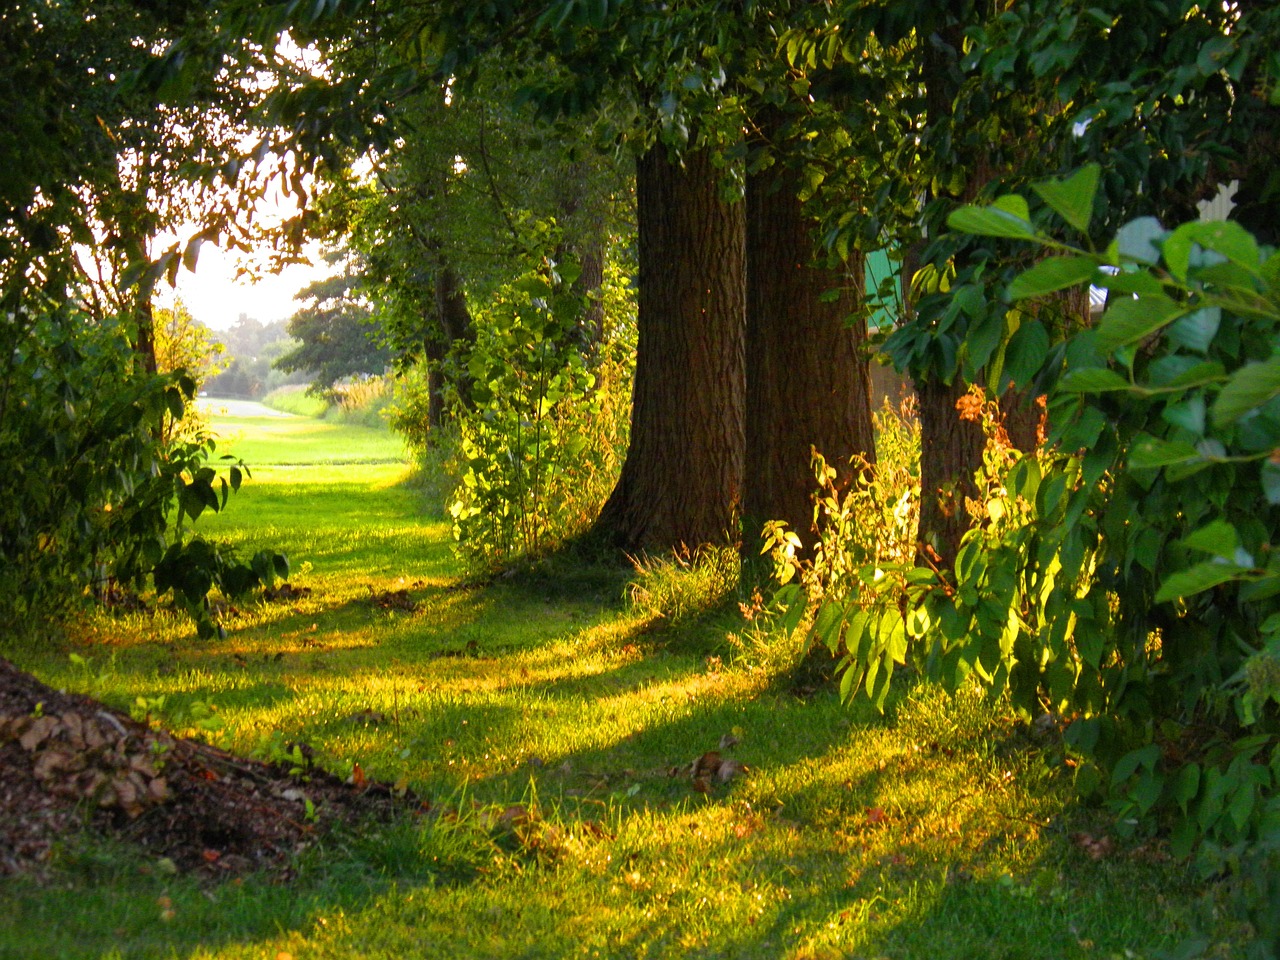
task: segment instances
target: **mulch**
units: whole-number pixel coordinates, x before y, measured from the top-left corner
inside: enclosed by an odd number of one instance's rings
[[[44,873],[59,842],[85,830],[124,841],[157,858],[167,858],[175,868],[214,877],[261,869],[287,880],[294,857],[335,825],[352,825],[371,817],[384,820],[421,805],[414,797],[372,780],[353,785],[314,767],[299,774],[286,766],[245,759],[196,741],[178,738],[110,709],[91,698],[56,691],[0,657],[0,875]]]

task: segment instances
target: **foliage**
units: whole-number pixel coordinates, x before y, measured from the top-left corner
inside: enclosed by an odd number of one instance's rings
[[[473,562],[486,566],[502,565],[521,555],[537,556],[588,525],[613,483],[625,442],[626,411],[618,396],[630,380],[620,375],[627,365],[612,361],[591,372],[573,338],[585,300],[570,291],[577,268],[560,267],[558,272],[535,269],[497,293],[489,307],[477,317],[477,339],[464,361],[472,383],[473,410],[456,409],[461,457],[465,465],[450,511],[461,547]]]
[[[214,396],[256,399],[283,386],[309,383],[308,375],[302,371],[286,374],[274,367],[275,360],[298,345],[288,334],[286,321],[276,321],[265,324],[242,313],[230,330],[216,332],[215,336],[224,349],[225,368],[205,381],[205,391]]]
[[[358,376],[370,376],[382,374],[391,360],[391,352],[376,343],[372,311],[355,293],[356,278],[349,272],[312,283],[297,295],[310,302],[289,319],[287,329],[297,346],[273,360],[272,367],[285,373],[306,372],[313,378],[310,389],[316,393],[332,389],[340,380]]]
[[[172,307],[161,307],[154,310],[154,341],[156,366],[159,373],[176,373],[181,371],[194,381],[197,394],[208,378],[217,376],[221,371],[219,363],[225,347],[213,337],[212,332],[192,316],[184,303],[179,299]],[[205,418],[194,405],[187,404],[180,420],[168,415],[162,430],[162,438],[166,441],[178,439],[195,439],[205,434]]]
[[[815,596],[842,595],[857,589],[861,570],[909,564],[915,557],[920,495],[920,431],[913,398],[907,398],[896,409],[887,399],[879,412],[873,415],[876,443],[874,462],[860,455],[854,458],[853,482],[846,491],[837,487],[838,474],[816,450],[812,461],[819,492],[815,498],[814,519],[819,538],[808,561],[800,563],[800,537],[775,520],[765,524],[763,553],[769,553],[784,586],[798,574],[806,591]]]
[[[32,316],[24,312],[9,316],[3,329],[9,361],[0,384],[0,443],[5,464],[0,542],[0,608],[6,617],[35,620],[66,608],[86,587],[105,594],[114,583],[139,585],[154,571],[180,562],[194,572],[208,567],[198,549],[182,545],[183,523],[207,510],[219,511],[243,477],[242,465],[231,465],[225,478],[208,463],[215,446],[201,431],[166,435],[166,425],[181,422],[197,385],[183,370],[154,376],[138,371],[122,325],[91,321],[67,307]]]
[[[986,498],[951,570],[862,568],[860,593],[820,599],[812,633],[843,654],[843,695],[866,694],[882,704],[896,664],[908,663],[954,687],[975,677],[994,694],[1006,691],[1023,715],[1050,714],[1069,722],[1064,737],[1082,794],[1105,793],[1123,824],[1168,825],[1179,857],[1198,849],[1200,866],[1210,872],[1273,847],[1280,805],[1280,565],[1270,545],[1280,541],[1280,470],[1272,460],[1280,444],[1280,369],[1273,354],[1280,323],[1280,256],[1233,223],[1193,222],[1169,231],[1149,217],[1126,224],[1105,252],[1069,246],[1045,234],[1022,199],[1012,195],[988,207],[963,207],[950,219],[954,229],[1034,241],[1054,252],[1013,281],[1009,296],[1036,298],[1087,280],[1108,290],[1110,303],[1098,324],[1038,359],[1049,394],[1050,446],[1022,459],[1001,451],[997,423],[985,412],[989,433]],[[1095,204],[1096,170],[1035,187],[1048,207],[1067,224],[1086,222]]]

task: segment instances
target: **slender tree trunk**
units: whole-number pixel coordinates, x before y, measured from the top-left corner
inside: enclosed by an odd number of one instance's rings
[[[921,507],[917,542],[920,562],[949,569],[970,521],[963,501],[976,495],[973,476],[981,465],[985,439],[980,424],[959,419],[956,401],[969,390],[960,369],[956,369],[949,384],[937,377],[917,378],[915,384],[919,407],[921,434]],[[954,59],[958,57],[963,39],[960,26],[953,24],[921,44],[921,75],[925,85],[928,116],[931,125],[950,113],[956,92]],[[969,170],[960,200],[970,202],[991,174],[984,160]],[[906,310],[913,311],[909,276],[903,278]]]
[[[604,306],[599,294],[603,283],[605,235],[603,218],[598,209],[598,203],[588,164],[580,161],[568,165],[558,203],[561,221],[566,225],[568,234],[555,252],[557,261],[573,258],[581,270],[572,287],[573,294],[587,298],[587,304],[576,331],[577,346],[584,356],[591,357],[595,355],[603,338],[604,326]]]
[[[922,444],[921,467],[921,503],[918,551],[923,562],[946,569],[951,567],[961,538],[969,528],[970,520],[965,508],[965,498],[976,498],[977,490],[973,477],[981,461],[985,438],[980,424],[960,419],[955,402],[966,394],[968,386],[958,374],[950,385],[934,379],[916,381],[915,388],[918,396]]]
[[[1012,446],[1017,450],[1027,453],[1037,450],[1043,442],[1047,429],[1046,410],[1033,390],[1015,390],[1009,389],[999,398],[999,405],[1005,419],[1004,425]],[[1087,327],[1090,322],[1090,304],[1087,286],[1064,291],[1036,306],[1038,317],[1045,325],[1053,342],[1058,342]]]
[[[445,345],[441,360],[461,344],[467,347],[475,344],[475,327],[466,302],[461,278],[457,271],[441,256],[435,278],[435,302]],[[471,403],[470,378],[463,371],[457,375],[453,385],[462,403],[468,407]]]
[[[154,317],[150,297],[149,285],[148,290],[138,292],[138,299],[133,305],[132,310],[136,331],[134,342],[134,350],[145,372],[150,375],[155,375],[158,370],[155,339]]]
[[[743,474],[745,370],[745,228],[743,204],[725,204],[719,194],[717,172],[705,150],[686,155],[682,166],[658,144],[637,162],[637,212],[640,274],[638,340],[630,445],[620,478],[597,523],[597,529],[625,549],[661,549],[735,541]]]
[[[812,495],[816,486],[810,459],[814,448],[841,474],[842,486],[852,478],[850,458],[858,453],[875,460],[868,361],[859,348],[866,339],[865,321],[848,322],[863,297],[862,257],[858,254],[840,271],[814,265],[813,222],[803,214],[794,174],[770,171],[747,180],[747,359],[745,516],[752,524],[743,537],[754,538],[765,520],[783,520],[809,546],[812,542]],[[824,303],[822,294],[839,289],[839,298]]]

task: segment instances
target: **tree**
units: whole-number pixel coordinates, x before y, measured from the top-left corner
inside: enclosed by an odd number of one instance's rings
[[[947,213],[957,205],[1047,174],[1063,175],[1087,159],[1107,160],[1101,188],[1109,218],[1079,227],[1087,235],[1139,214],[1184,218],[1231,171],[1231,156],[1243,157],[1265,117],[1265,87],[1250,70],[1250,51],[1262,50],[1274,11],[1246,6],[1199,8],[1187,13],[1160,2],[1090,6],[1036,2],[1005,10],[848,2],[783,37],[789,63],[812,93],[813,131],[830,133],[828,154],[815,157],[814,175],[822,177],[828,244],[838,251],[889,246],[924,272],[903,278],[912,307],[883,347],[900,369],[911,374],[920,393],[927,454],[922,463],[921,547],[948,565],[968,521],[962,506],[980,453],[978,433],[956,419],[954,404],[969,383],[978,382],[1016,411],[1046,386],[1031,379],[1061,339],[1089,321],[1081,300],[1011,312],[1003,290],[1020,255],[999,240],[941,236]]]
[[[306,372],[313,376],[310,392],[324,392],[340,380],[355,376],[381,375],[391,361],[391,352],[375,340],[375,314],[355,293],[356,278],[350,271],[309,284],[297,295],[297,299],[309,301],[308,305],[294,314],[287,323],[288,334],[299,344],[273,361],[272,367],[287,373]]]
[[[658,143],[637,161],[637,214],[639,241],[639,335],[630,445],[617,486],[601,512],[596,528],[627,549],[696,546],[734,539],[743,478],[745,361],[745,240],[743,207],[723,200],[709,150],[691,152],[681,161]]]
[[[816,220],[809,216],[801,199],[800,177],[785,154],[783,114],[777,108],[764,106],[755,113],[761,135],[780,157],[773,166],[748,175],[746,191],[747,237],[746,419],[745,440],[746,464],[744,516],[755,522],[781,520],[804,540],[808,539],[813,513],[814,476],[810,467],[811,451],[820,451],[841,475],[840,488],[847,486],[855,455],[874,462],[875,446],[870,411],[870,380],[865,352],[866,323],[863,311],[862,258],[855,250],[839,269],[831,269],[817,251]],[[757,534],[759,528],[743,530],[745,541]]]

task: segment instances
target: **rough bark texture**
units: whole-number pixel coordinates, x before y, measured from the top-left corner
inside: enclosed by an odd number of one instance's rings
[[[850,458],[858,452],[874,461],[874,438],[870,405],[870,376],[867,359],[858,349],[866,339],[865,323],[847,324],[861,297],[862,258],[858,256],[840,271],[814,266],[813,223],[804,214],[793,175],[771,171],[747,179],[747,377],[744,517],[752,524],[743,535],[754,538],[765,520],[782,520],[810,546],[815,482],[811,464],[811,448],[817,448],[848,484],[851,477]],[[837,289],[843,292],[834,302],[821,302],[822,293]]]
[[[969,389],[958,369],[949,385],[936,378],[918,379],[914,386],[918,397],[921,432],[921,507],[918,537],[918,552],[921,563],[950,568],[961,538],[970,525],[963,500],[975,496],[974,474],[981,465],[985,441],[980,424],[960,420],[955,404]],[[956,90],[952,62],[962,47],[963,37],[959,25],[953,23],[940,30],[937,39],[921,45],[921,66],[929,124],[939,123],[951,112]],[[989,157],[973,157],[959,198],[960,202],[971,202],[993,173]],[[904,275],[907,310],[911,310],[910,277]]]
[[[1034,390],[1008,390],[1000,398],[1000,407],[1005,419],[1004,425],[1012,446],[1023,452],[1031,452],[1037,449],[1043,441],[1042,420],[1045,420],[1045,408],[1040,406]],[[1062,292],[1032,309],[1039,309],[1039,317],[1049,330],[1051,338],[1056,342],[1088,326],[1090,322],[1088,286]]]
[[[717,172],[704,152],[689,154],[681,166],[659,144],[637,162],[637,215],[639,242],[638,346],[629,450],[617,485],[602,511],[596,529],[624,548],[662,550],[683,544],[690,546],[735,540],[743,473],[745,374],[745,229],[743,204],[726,204],[719,197]]]
[[[965,509],[965,498],[975,498],[977,491],[972,478],[981,461],[985,440],[980,424],[961,420],[955,402],[967,392],[968,386],[958,375],[950,385],[935,379],[917,382],[915,386],[918,395],[922,443],[920,539],[919,551],[923,562],[948,568],[952,565],[960,539],[969,527],[969,517]]]

